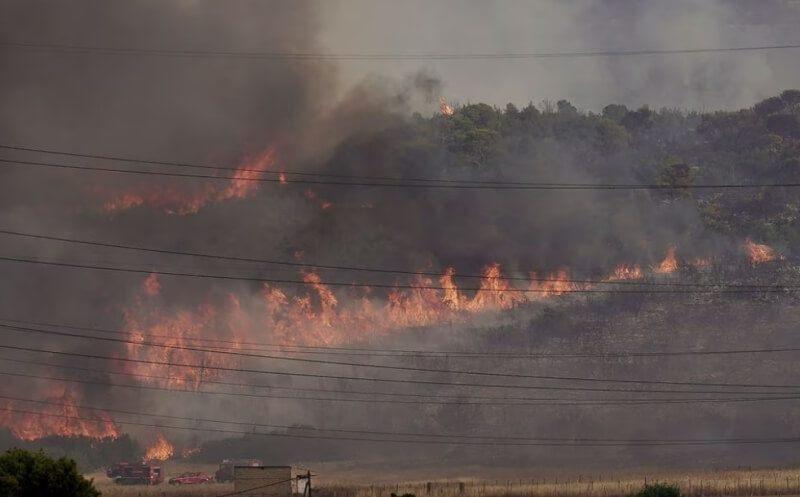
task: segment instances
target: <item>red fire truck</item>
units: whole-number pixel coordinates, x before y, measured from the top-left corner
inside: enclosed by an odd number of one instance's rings
[[[123,462],[114,465],[107,469],[106,473],[108,477],[114,480],[116,484],[123,485],[155,485],[163,482],[164,478],[162,470],[160,466],[156,466],[149,463],[127,463]]]

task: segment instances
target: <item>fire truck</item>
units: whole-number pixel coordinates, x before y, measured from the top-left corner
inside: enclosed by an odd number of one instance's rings
[[[164,482],[164,477],[161,467],[147,463],[130,463],[122,462],[114,465],[107,469],[106,473],[109,478],[113,479],[116,484],[121,485],[154,485]]]

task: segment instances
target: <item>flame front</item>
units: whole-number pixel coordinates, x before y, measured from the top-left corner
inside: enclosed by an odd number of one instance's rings
[[[158,383],[174,388],[197,390],[204,380],[218,378],[220,372],[213,368],[230,366],[234,364],[228,356],[211,352],[197,352],[184,349],[197,347],[196,339],[209,335],[220,337],[222,331],[229,330],[233,324],[232,320],[224,326],[219,322],[216,310],[213,306],[205,305],[198,308],[195,312],[181,311],[173,315],[164,316],[157,312],[150,314],[138,311],[148,307],[144,304],[134,311],[128,311],[125,316],[125,327],[130,336],[130,342],[126,346],[129,358],[145,362],[132,362],[126,363],[127,372],[142,377],[144,381],[153,382],[149,377],[159,377]],[[205,367],[187,367],[180,364],[201,364]],[[146,340],[147,335],[159,336],[157,340]],[[163,345],[163,347],[151,346],[151,344]]]
[[[749,237],[744,240],[744,246],[749,255],[752,263],[760,263],[778,260],[783,260],[785,257],[776,253],[774,249],[767,245],[754,243]]]
[[[142,297],[124,313],[124,328],[130,339],[126,347],[126,357],[135,361],[125,362],[125,368],[143,383],[155,383],[178,389],[198,390],[205,381],[221,377],[225,369],[239,367],[237,356],[219,354],[219,350],[238,350],[244,342],[275,342],[285,345],[325,345],[357,342],[398,329],[467,321],[473,314],[510,309],[524,304],[588,289],[600,285],[572,280],[567,268],[540,277],[537,273],[530,273],[526,281],[515,283],[504,276],[499,262],[485,267],[477,289],[460,289],[456,281],[456,270],[449,266],[438,279],[419,274],[410,279],[407,287],[396,286],[384,293],[355,285],[346,292],[334,292],[314,270],[301,273],[307,290],[288,295],[284,289],[265,283],[258,294],[229,294],[226,304],[205,304],[192,309],[160,309],[162,284],[157,273],[149,274],[141,283]],[[49,435],[84,436],[97,438],[118,437],[119,430],[110,416],[77,408],[74,395],[59,386],[44,397],[60,404],[52,407],[27,408],[38,414],[22,413],[23,408],[9,401],[0,403],[0,426],[8,427],[20,438],[30,440]],[[602,281],[610,283],[643,278],[646,274],[638,264],[622,264]],[[747,239],[744,243],[754,263],[782,259],[769,246],[756,244]],[[156,443],[148,449],[148,459],[167,459],[174,455],[174,448],[159,432]],[[669,247],[663,261],[651,269],[654,274],[673,274],[679,267],[675,247]],[[697,267],[710,265],[711,257],[683,263]],[[225,345],[214,346],[197,340],[210,338]],[[305,254],[299,249],[294,257],[300,261]]]
[[[643,275],[641,268],[637,265],[618,265],[615,269],[612,275],[608,279],[608,281],[620,281],[638,279],[642,277]]]
[[[174,448],[170,442],[169,442],[159,430],[156,435],[156,440],[153,445],[149,446],[146,451],[145,460],[150,461],[165,461],[171,458],[174,454]]]
[[[454,111],[454,109],[449,105],[448,104],[443,96],[438,96],[438,100],[440,107],[441,112],[445,115],[449,116],[453,115]]]
[[[662,274],[668,274],[673,272],[678,269],[678,264],[675,255],[676,251],[676,247],[672,245],[668,250],[667,254],[664,259],[655,269],[656,272]]]
[[[109,415],[92,410],[79,408],[72,393],[62,386],[53,386],[43,397],[46,402],[52,403],[42,407],[38,405],[34,407],[9,400],[1,401],[0,406],[0,426],[7,427],[19,438],[23,440],[33,440],[52,435],[71,437],[82,436],[98,439],[117,438],[120,432],[118,427]]]
[[[113,198],[104,204],[104,210],[109,213],[115,213],[144,205],[148,205],[170,214],[183,215],[196,213],[207,204],[214,202],[220,202],[231,199],[242,199],[254,195],[260,188],[259,179],[263,178],[263,173],[276,164],[276,153],[273,148],[269,148],[257,157],[243,161],[237,168],[226,187],[221,189],[219,181],[209,180],[192,189],[185,186],[180,188],[168,185],[154,188],[149,186],[134,187],[131,191],[127,191],[120,194],[112,195]],[[285,183],[285,175],[280,173],[280,183]]]
[[[151,273],[145,280],[143,283],[143,287],[144,293],[151,297],[156,296],[160,293],[161,285],[159,281],[157,273]]]
[[[424,275],[417,275],[408,282],[408,287],[394,287],[381,297],[369,288],[353,287],[346,299],[334,292],[315,271],[301,273],[308,290],[292,295],[277,286],[265,284],[257,297],[230,295],[228,306],[202,305],[193,312],[187,310],[168,313],[152,309],[153,302],[144,301],[126,313],[126,329],[134,342],[128,346],[128,357],[148,362],[132,363],[130,367],[136,374],[157,377],[142,380],[179,388],[198,389],[204,380],[221,376],[215,366],[235,367],[236,359],[210,351],[182,350],[199,347],[197,340],[211,337],[233,343],[235,350],[244,341],[267,341],[290,345],[316,345],[354,342],[397,329],[463,321],[473,314],[511,309],[527,303],[589,289],[595,286],[587,282],[573,281],[567,268],[542,276],[530,272],[527,284],[513,285],[511,280],[504,277],[500,263],[493,263],[485,267],[477,290],[463,291],[456,282],[456,270],[449,266],[437,280]],[[604,281],[609,283],[641,279],[646,274],[638,264],[621,264]],[[651,269],[654,274],[673,274],[679,267],[674,246],[669,248],[663,261]],[[149,335],[162,337],[153,343],[180,347],[169,349],[146,346],[144,338]],[[711,263],[709,258],[685,263],[701,267]],[[294,259],[301,260],[304,252],[296,251]]]

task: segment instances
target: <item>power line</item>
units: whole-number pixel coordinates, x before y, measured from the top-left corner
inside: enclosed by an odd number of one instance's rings
[[[160,48],[114,47],[64,44],[17,42],[0,42],[0,47],[20,50],[50,52],[85,54],[143,56],[182,58],[240,59],[267,60],[296,60],[371,61],[382,60],[389,61],[472,60],[495,60],[550,59],[637,56],[718,53],[770,51],[794,49],[800,48],[800,44],[755,45],[732,47],[705,47],[674,49],[602,50],[586,51],[536,52],[458,53],[346,53],[300,52],[239,51],[231,50],[189,50]]]
[[[360,381],[392,384],[484,388],[561,391],[592,392],[653,393],[661,394],[676,393],[697,395],[704,394],[737,395],[748,394],[763,395],[765,391],[721,390],[699,390],[643,389],[632,389],[604,387],[585,387],[563,386],[495,384],[459,382],[448,381],[366,377],[300,372],[293,372],[270,370],[228,367],[199,364],[176,363],[168,361],[155,361],[122,357],[112,357],[95,354],[61,351],[0,344],[0,349],[28,352],[93,359],[165,366],[191,368],[199,370],[212,370],[236,373],[247,373],[294,377]],[[787,385],[778,388],[789,388]]]
[[[640,288],[631,290],[619,289],[601,289],[581,288],[564,290],[561,294],[697,294],[742,294],[765,293],[785,293],[800,289],[798,285],[771,285],[757,286],[718,285],[708,289],[672,290],[648,289]],[[104,265],[94,265],[0,256],[0,261],[48,266],[150,275],[152,271],[141,269]],[[267,278],[214,274],[162,271],[158,275],[166,276],[185,277],[231,281],[245,281],[261,283],[291,284],[305,286],[315,286],[316,282],[278,278]],[[335,287],[428,290],[451,290],[452,288],[433,286],[348,282],[326,281],[323,285]],[[523,289],[511,287],[499,288],[466,287],[458,290],[480,292],[534,294],[554,294],[554,290],[543,288],[535,288]],[[649,283],[643,282],[639,286],[647,287]]]
[[[256,263],[291,267],[296,268],[311,268],[321,270],[345,271],[418,276],[442,277],[443,273],[427,271],[415,271],[411,270],[343,265],[320,264],[224,255],[190,251],[184,251],[87,240],[31,233],[12,230],[0,229],[0,234],[4,235],[98,247],[171,255],[240,262]],[[496,276],[491,279],[502,281],[547,282],[594,285],[598,284],[607,285],[661,286],[674,287],[709,287],[718,288],[720,284],[708,283],[696,283],[641,281],[605,280],[541,277],[533,275],[529,277]],[[487,275],[475,274],[459,274],[453,273],[453,277],[473,279],[485,279]],[[745,285],[737,284],[736,288],[763,288],[765,285]],[[541,272],[556,272],[552,270],[537,270]]]
[[[293,478],[288,479],[261,485],[255,487],[249,488],[242,490],[217,495],[216,497],[231,497],[266,488],[274,486],[293,481],[295,479]]]
[[[589,441],[559,441],[523,442],[468,440],[434,440],[354,437],[338,437],[327,435],[305,435],[297,433],[289,433],[273,432],[267,433],[217,428],[206,428],[127,421],[121,424],[163,429],[186,430],[214,433],[225,433],[239,435],[248,435],[283,438],[295,438],[317,440],[328,440],[352,442],[366,442],[435,445],[516,446],[529,447],[533,446],[554,447],[621,447],[672,446],[762,444],[793,443],[800,442],[800,437],[750,438],[726,438],[698,440],[661,440],[621,442]],[[117,423],[108,419],[40,412],[14,408],[6,408],[4,412],[13,412],[37,416],[45,416],[116,425]]]
[[[391,182],[388,186],[394,186],[395,182],[409,182],[423,186],[427,183],[449,186],[473,185],[477,188],[507,187],[561,189],[590,189],[594,187],[621,189],[652,189],[743,188],[786,187],[800,186],[800,184],[733,184],[689,185],[675,186],[655,184],[613,184],[567,183],[452,179],[338,174],[332,173],[282,170],[277,171],[239,167],[190,163],[174,161],[151,160],[113,155],[80,153],[0,144],[1,149],[93,159],[97,159],[139,164],[146,164],[184,168],[220,171],[232,171],[236,173],[244,173],[249,172],[261,174],[331,178],[366,181]],[[243,177],[235,176],[216,176],[212,178],[242,181],[261,181],[260,178],[249,176]],[[37,162],[32,165],[48,165],[51,163],[41,163]],[[360,187],[363,183],[346,183]],[[119,172],[115,168],[110,172]],[[80,169],[94,169],[88,167]]]
[[[254,172],[252,173],[294,176],[325,177],[347,179],[379,181],[396,181],[401,182],[405,181],[416,182],[474,184],[519,184],[514,182],[470,180],[453,180],[426,178],[350,175],[319,172],[291,171],[283,169],[279,171],[217,165],[199,164],[183,162],[155,160],[150,160],[112,155],[80,153],[0,144],[0,149],[30,152],[85,158],[106,160],[131,163],[159,165],[182,168],[202,169],[220,171],[232,171],[238,173]],[[238,180],[253,181],[251,177],[233,177]]]
[[[656,184],[544,183],[491,182],[484,184],[473,184],[455,180],[436,180],[437,182],[417,180],[411,183],[404,183],[402,179],[389,181],[378,180],[361,182],[353,181],[298,179],[287,181],[280,178],[225,176],[206,174],[186,173],[78,165],[47,162],[9,159],[0,159],[0,162],[12,165],[17,165],[65,169],[79,171],[102,172],[150,176],[189,178],[209,180],[230,180],[287,185],[297,184],[304,185],[315,185],[419,189],[496,190],[504,191],[517,190],[521,191],[568,190],[673,190],[696,189],[739,189],[762,188],[793,188],[800,187],[800,183],[735,184],[735,183],[683,185],[679,186]],[[259,171],[267,174],[280,175],[279,171]],[[144,161],[130,160],[136,162]]]
[[[380,364],[360,363],[351,362],[257,354],[243,352],[214,350],[176,345],[150,343],[127,339],[92,336],[49,330],[0,324],[0,328],[19,332],[36,333],[73,338],[95,340],[139,346],[144,346],[192,352],[220,354],[230,356],[274,360],[310,364],[353,367],[407,372],[473,376],[499,378],[599,383],[640,384],[651,385],[744,388],[785,388],[800,389],[800,385],[753,384],[719,383],[692,381],[638,380],[608,378],[543,375],[481,371],[442,369]]]
[[[673,441],[671,440],[658,440],[638,442],[566,441],[517,442],[507,441],[459,440],[430,440],[356,437],[352,436],[340,437],[325,435],[307,435],[295,433],[272,432],[268,433],[228,429],[191,427],[184,426],[127,421],[122,424],[163,429],[171,429],[258,436],[342,441],[409,444],[440,445],[512,446],[578,447],[617,447],[640,446],[685,446],[708,445],[793,443],[800,442],[800,437],[719,439]],[[3,412],[13,412],[37,416],[54,417],[116,425],[117,422],[103,418],[97,418],[33,411],[8,407]]]
[[[187,341],[242,345],[251,345],[259,347],[274,347],[270,349],[246,349],[227,347],[233,350],[277,352],[299,354],[364,355],[382,357],[481,358],[516,359],[581,358],[615,358],[734,355],[800,352],[800,347],[785,347],[750,349],[706,350],[646,351],[613,351],[591,353],[571,352],[564,353],[531,351],[527,352],[481,352],[462,350],[433,350],[327,346],[257,342],[198,337],[185,337]],[[26,325],[52,327],[127,336],[128,332],[101,328],[69,325],[56,323],[15,319],[0,316],[0,321]],[[147,333],[140,335],[147,338],[162,338],[173,339],[173,336]]]
[[[647,406],[671,404],[698,404],[772,402],[779,401],[800,400],[800,392],[788,392],[779,396],[761,394],[757,397],[719,398],[594,398],[586,399],[547,397],[530,397],[462,396],[439,394],[418,394],[391,392],[371,392],[335,389],[277,386],[203,379],[202,384],[291,391],[332,393],[335,397],[322,397],[294,396],[221,391],[191,390],[147,385],[129,384],[75,379],[58,376],[47,376],[4,371],[0,371],[0,375],[31,379],[40,379],[62,382],[137,389],[143,390],[231,397],[260,398],[291,400],[376,404],[470,406],[491,407],[526,406],[547,407],[580,406]],[[7,358],[0,358],[0,361],[93,373],[106,374],[148,380],[171,381],[175,377],[143,374],[49,363]],[[344,398],[342,394],[383,396],[388,398]],[[395,397],[405,398],[444,399],[456,399],[447,401],[439,400],[396,400]],[[474,402],[483,400],[488,402]]]
[[[374,435],[390,437],[400,437],[404,436],[418,438],[451,439],[484,440],[508,440],[562,442],[626,442],[641,443],[666,441],[663,439],[624,439],[573,437],[538,437],[458,434],[448,434],[425,432],[408,432],[369,430],[360,430],[336,428],[321,428],[305,426],[274,424],[268,424],[243,420],[226,420],[190,417],[106,408],[76,404],[70,404],[75,408],[117,414],[184,421],[231,425],[246,425],[254,427],[303,431],[339,433],[365,435]],[[62,407],[63,403],[22,398],[10,396],[0,396],[0,399],[21,402]],[[719,440],[712,438],[699,439],[668,439],[669,442],[702,442]],[[740,438],[729,438],[725,440],[748,440]]]

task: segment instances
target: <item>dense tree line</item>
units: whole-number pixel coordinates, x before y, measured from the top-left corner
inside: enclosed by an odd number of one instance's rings
[[[293,243],[307,250],[325,237],[370,242],[367,249],[380,246],[389,260],[419,263],[409,259],[409,237],[447,264],[472,266],[469,257],[476,257],[475,247],[458,251],[455,246],[478,245],[507,251],[488,254],[509,266],[566,265],[589,256],[576,250],[576,244],[588,244],[611,261],[638,259],[649,264],[663,256],[666,243],[679,242],[681,237],[693,238],[695,246],[709,236],[726,236],[735,241],[748,237],[786,249],[800,239],[799,202],[792,187],[696,189],[693,185],[726,184],[786,184],[800,181],[800,91],[790,90],[743,110],[706,113],[670,109],[628,108],[622,105],[610,104],[599,112],[582,112],[565,100],[499,108],[482,103],[457,106],[453,115],[416,116],[368,136],[352,139],[340,146],[323,168],[326,172],[408,178],[566,183],[639,184],[671,187],[664,190],[578,193],[554,192],[496,192],[407,190],[319,188],[321,195],[338,207],[320,215],[319,223],[308,226]],[[653,245],[645,250],[630,248],[644,239]],[[367,212],[357,210],[359,204],[373,207]],[[359,248],[347,245],[344,255]]]

